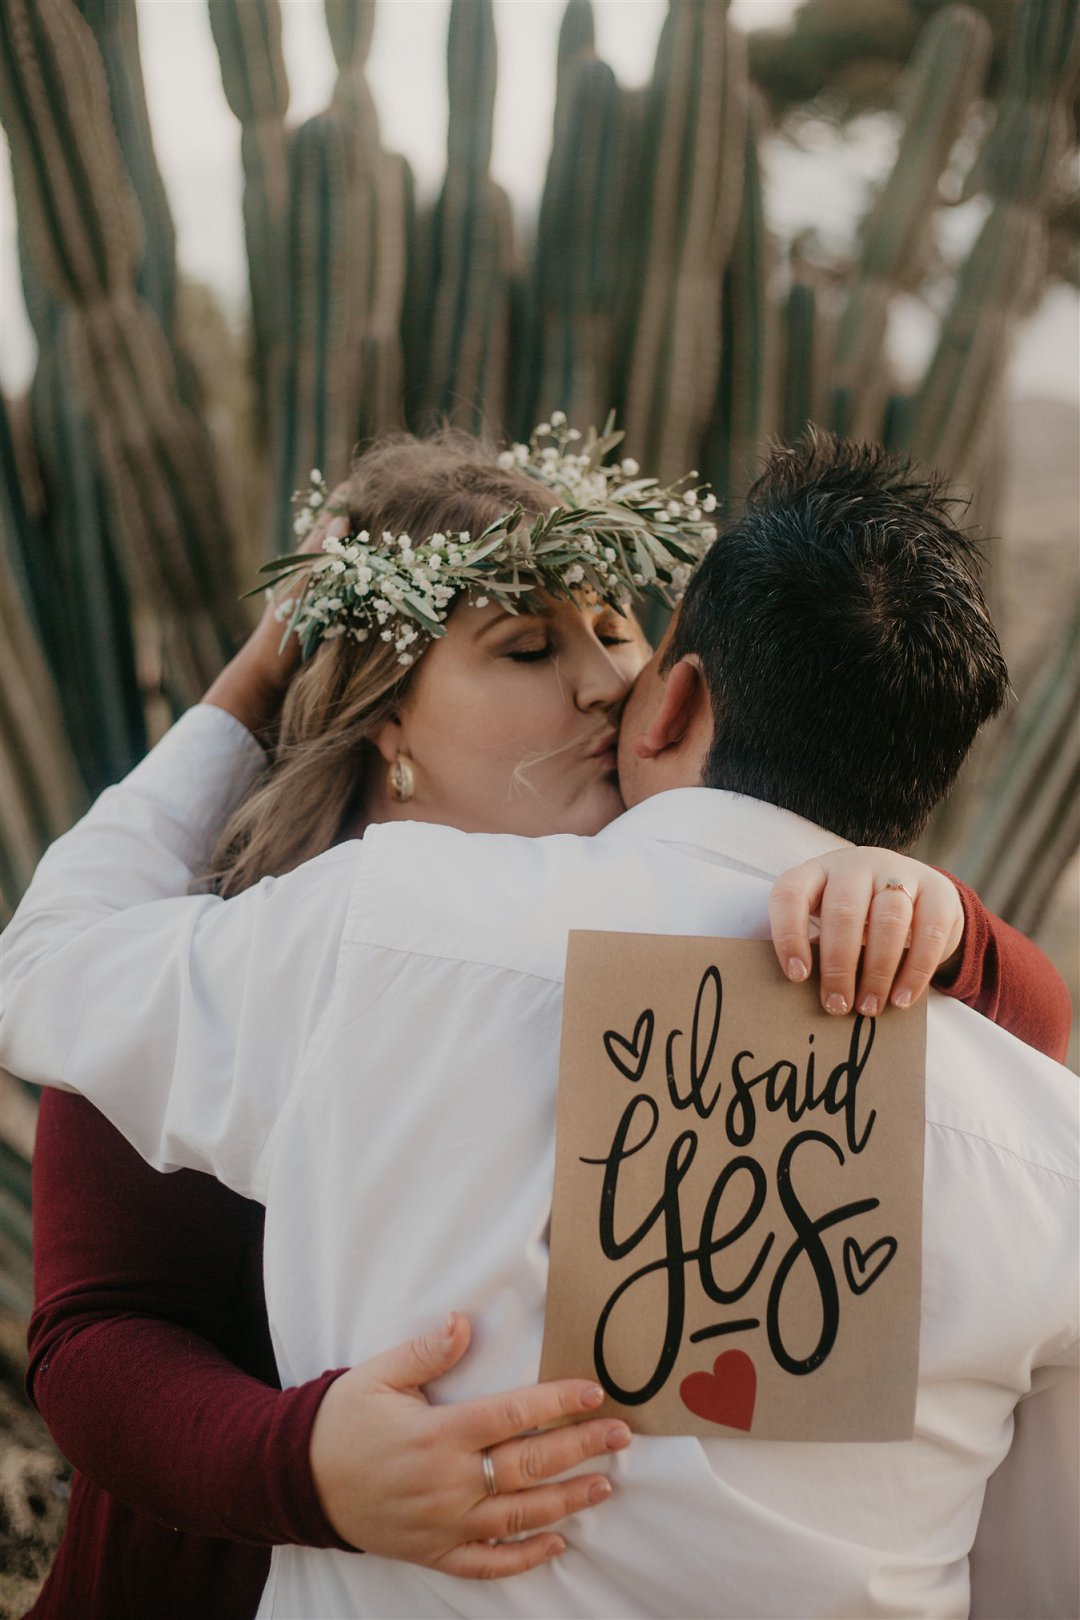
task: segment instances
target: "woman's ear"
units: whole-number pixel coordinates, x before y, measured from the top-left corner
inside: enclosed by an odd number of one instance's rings
[[[399,718],[395,717],[386,721],[371,736],[370,740],[388,765],[392,765],[401,754],[408,752],[404,738],[404,729]]]
[[[661,702],[648,729],[634,740],[633,749],[638,758],[651,760],[684,743],[704,720],[711,727],[711,708],[706,688],[697,659],[692,655],[679,660],[666,675]]]

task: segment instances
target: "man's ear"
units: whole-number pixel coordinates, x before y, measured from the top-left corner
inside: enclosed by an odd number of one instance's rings
[[[408,753],[404,739],[404,732],[400,719],[396,717],[388,720],[371,736],[370,740],[388,765],[392,765],[402,753]]]
[[[671,748],[679,746],[705,718],[711,726],[711,710],[708,694],[698,661],[692,654],[676,662],[664,678],[664,688],[660,706],[647,730],[635,739],[633,746],[635,755],[642,759],[654,759]]]

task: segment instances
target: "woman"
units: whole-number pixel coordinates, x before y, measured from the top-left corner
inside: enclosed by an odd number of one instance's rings
[[[71,1532],[36,1614],[251,1613],[265,1572],[266,1554],[239,1543],[293,1539],[313,1545],[360,1545],[436,1563],[408,1491],[393,1501],[394,1481],[381,1485],[382,1502],[356,1502],[357,1445],[378,1458],[387,1452],[370,1385],[390,1377],[409,1389],[449,1368],[465,1350],[467,1327],[457,1322],[444,1347],[427,1348],[421,1372],[357,1368],[322,1402],[336,1374],[280,1395],[266,1388],[274,1374],[257,1288],[258,1215],[254,1207],[190,1171],[164,1179],[145,1169],[86,1104],[51,1093],[44,1104],[37,1173],[43,1295],[34,1327],[32,1389],[69,1453],[105,1485],[163,1519],[234,1543],[178,1539],[77,1484]],[[614,713],[645,652],[639,633],[610,600],[580,605],[556,597],[539,613],[506,617],[492,601],[451,619],[447,634],[414,668],[416,637],[360,642],[332,636],[290,686],[272,767],[224,832],[215,866],[219,893],[237,894],[270,873],[280,874],[376,820],[433,819],[468,829],[530,833],[598,831],[620,808],[610,751]],[[518,503],[539,519],[555,504],[551,491],[450,438],[434,444],[388,443],[357,467],[347,533],[477,534]],[[272,667],[280,689],[291,671],[276,653],[281,628],[269,620],[207,699],[232,709],[256,732],[276,723],[259,676]],[[959,911],[948,912],[949,887],[913,864],[903,868],[923,930],[958,933]],[[69,1181],[89,1201],[95,1179],[111,1226],[96,1251],[73,1250],[70,1233],[88,1230],[73,1205],[48,1191]],[[858,998],[887,995],[903,940],[870,952]],[[868,856],[829,887],[825,905],[872,899],[874,861]],[[985,923],[978,917],[953,991],[972,999]],[[905,963],[893,994],[918,994],[936,960]],[[851,968],[823,979],[822,994],[851,1006],[856,993]],[[994,937],[1004,960],[1027,968],[1024,944],[998,925]],[[470,1481],[480,1477],[475,1446],[445,1464]],[[125,1320],[121,1289],[108,1283],[125,1272],[141,1318]],[[518,1568],[557,1545],[550,1535],[531,1537]],[[73,1151],[76,1126],[87,1133],[95,1163]],[[157,1269],[164,1285],[151,1293],[138,1278]],[[88,1404],[102,1414],[96,1432],[87,1421]],[[471,1531],[463,1513],[454,1545]],[[171,1239],[164,1268],[155,1246]],[[901,870],[891,854],[883,878]]]

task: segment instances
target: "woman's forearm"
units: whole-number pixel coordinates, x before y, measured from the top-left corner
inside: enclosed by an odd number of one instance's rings
[[[344,1546],[328,1524],[313,1483],[309,1459],[311,1428],[325,1390],[338,1374],[333,1372],[284,1393],[241,1371],[210,1342],[171,1322],[120,1315],[76,1323],[35,1362],[29,1390],[61,1451],[83,1474],[118,1500],[169,1527],[197,1534],[260,1545],[290,1542],[319,1547]]]
[[[106,1119],[82,1098],[49,1090],[41,1101],[33,1166],[35,1306],[29,1329],[29,1391],[64,1454],[85,1476],[119,1500],[176,1529],[264,1545],[290,1540],[318,1546],[339,1545],[319,1505],[309,1463],[310,1434],[319,1403],[333,1374],[283,1394],[278,1388],[261,1284],[262,1210],[207,1177],[187,1172],[164,1176],[149,1169]]]

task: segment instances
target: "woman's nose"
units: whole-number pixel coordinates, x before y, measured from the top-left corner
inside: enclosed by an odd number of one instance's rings
[[[630,684],[629,678],[618,666],[606,648],[598,641],[582,650],[582,662],[576,678],[575,703],[581,712],[605,711],[613,708],[624,700]]]

